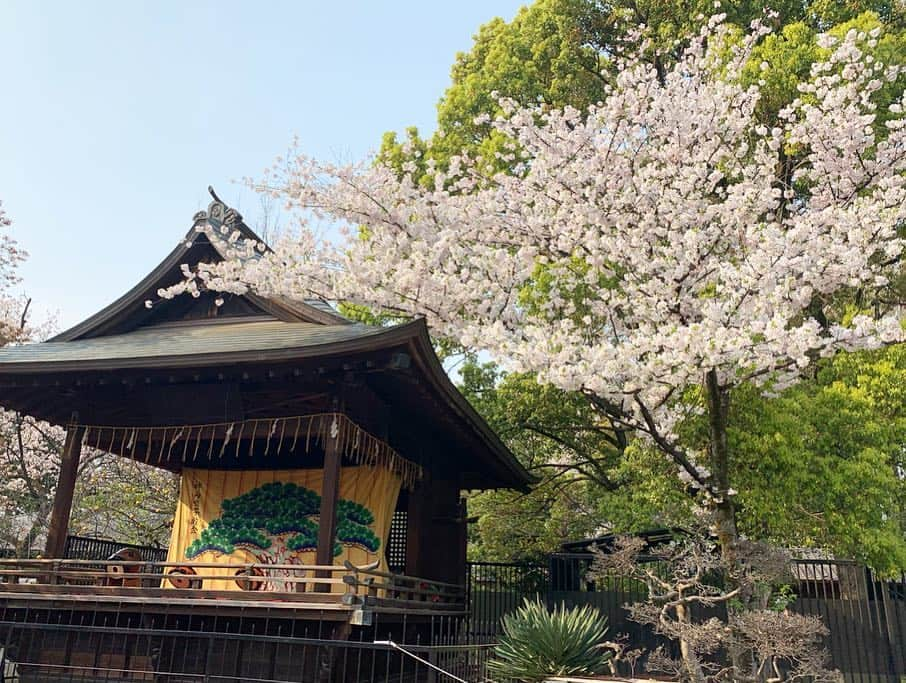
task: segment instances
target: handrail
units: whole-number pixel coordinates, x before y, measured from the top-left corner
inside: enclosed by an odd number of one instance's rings
[[[344,602],[404,609],[431,609],[448,610],[465,608],[465,587],[454,584],[423,578],[391,573],[378,570],[376,564],[358,567],[345,560],[344,565],[349,572],[342,579],[347,585],[347,593],[343,596]]]
[[[416,580],[428,583],[439,588],[450,588],[458,590],[463,590],[463,586],[459,584],[455,584],[436,580],[381,571],[374,569],[369,565],[361,567],[357,567],[347,560],[344,563],[344,567],[354,572],[376,577],[387,578],[393,580]]]
[[[0,566],[7,565],[64,565],[68,566],[87,565],[112,565],[135,566],[176,567],[188,566],[204,568],[241,568],[252,567],[276,569],[291,569],[311,571],[344,571],[346,567],[339,565],[276,564],[240,562],[198,562],[189,560],[178,562],[158,562],[138,560],[101,560],[79,559],[0,559]]]
[[[229,591],[247,595],[257,593],[256,599],[280,599],[281,595],[296,595],[326,586],[322,601],[331,603],[341,595],[330,596],[335,585],[348,592],[349,588],[344,586],[345,567],[334,565],[272,564],[249,562],[158,562],[137,560],[0,559],[0,592],[17,593],[69,593],[107,595],[112,591],[126,595],[150,595],[159,590],[191,591],[201,598]]]
[[[254,594],[256,599],[278,599],[310,592],[309,600],[321,594],[325,602],[341,601],[346,605],[363,607],[383,605],[392,608],[434,609],[447,610],[465,606],[465,588],[455,584],[378,570],[378,563],[358,567],[347,561],[342,565],[296,564],[291,563],[273,564],[250,562],[160,562],[137,560],[42,559],[0,559],[0,593],[61,593],[109,595],[157,595],[163,590],[196,595],[200,598],[234,592],[236,596]],[[326,587],[327,593],[313,593],[318,584]],[[343,592],[336,592],[338,586],[343,586]]]

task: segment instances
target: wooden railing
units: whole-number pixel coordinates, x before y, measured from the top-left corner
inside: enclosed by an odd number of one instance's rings
[[[378,609],[382,611],[461,612],[465,609],[465,593],[462,586],[379,571],[375,566],[357,567],[348,562],[344,565],[263,564],[257,563],[149,562],[136,559],[122,560],[0,559],[0,597],[5,595],[60,597],[65,594],[81,601],[137,601],[161,599],[168,604],[179,604],[183,601],[220,600],[222,604],[281,603],[289,606],[307,603],[339,610],[354,608]]]
[[[347,572],[342,578],[348,588],[343,598],[344,602],[355,602],[366,606],[382,608],[382,611],[391,611],[461,612],[466,609],[466,599],[464,587],[459,585],[421,578],[380,571],[374,566],[357,567],[346,561],[344,565]]]

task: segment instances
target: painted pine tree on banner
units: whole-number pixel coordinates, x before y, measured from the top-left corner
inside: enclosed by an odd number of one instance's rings
[[[309,489],[292,483],[273,482],[265,484],[237,497],[223,501],[221,516],[213,520],[186,549],[186,558],[191,559],[207,551],[229,556],[239,550],[249,553],[260,563],[277,565],[300,564],[297,553],[317,550],[318,518],[321,497]],[[357,544],[371,552],[376,552],[382,543],[368,526],[374,523],[374,516],[366,507],[352,501],[340,500],[337,509],[337,529],[333,552],[334,556],[341,555],[343,543]],[[271,578],[269,588],[273,590],[293,590],[293,585]],[[277,571],[274,576],[290,576],[291,570]]]

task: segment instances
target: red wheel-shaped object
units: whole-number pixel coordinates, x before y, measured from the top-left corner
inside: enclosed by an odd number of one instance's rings
[[[143,568],[141,564],[142,559],[140,554],[136,549],[130,548],[124,548],[111,555],[107,561],[114,562],[135,563],[133,564],[106,564],[105,571],[107,575],[105,584],[113,586],[127,586],[136,587],[141,585],[140,579],[136,578],[129,579],[126,575],[131,574],[137,574],[141,573]]]
[[[125,569],[123,565],[106,565],[105,569],[106,575],[105,579],[101,580],[102,585],[115,586],[122,586],[125,573]]]
[[[264,577],[266,573],[260,568],[254,566],[249,568],[240,569],[235,572],[237,586],[242,590],[249,591],[259,591],[264,589],[266,582],[263,580],[258,580],[253,577]]]
[[[200,589],[202,584],[201,580],[196,578],[190,578],[196,574],[194,569],[190,567],[182,566],[173,568],[167,572],[167,578],[174,588],[183,589]]]

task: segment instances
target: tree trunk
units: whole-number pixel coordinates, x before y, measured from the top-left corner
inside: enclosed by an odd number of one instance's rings
[[[705,677],[697,656],[693,651],[688,641],[681,637],[679,641],[681,656],[690,680],[694,683],[704,683]],[[675,609],[677,616],[677,620],[684,623],[690,623],[691,619],[687,605],[683,604],[678,604]]]
[[[284,539],[271,537],[273,544],[268,553],[262,553],[256,556],[262,564],[275,565],[298,564],[298,560],[294,553],[287,548]],[[280,592],[296,592],[297,588],[296,582],[289,581],[285,579],[296,577],[296,571],[291,569],[267,569],[265,590]]]
[[[711,479],[716,499],[714,506],[714,531],[717,537],[724,566],[725,590],[730,591],[737,587],[738,553],[738,543],[739,539],[736,521],[736,507],[730,494],[730,458],[727,431],[730,395],[728,390],[720,386],[716,371],[712,369],[706,374],[706,384],[710,433]],[[730,646],[728,653],[736,676],[741,677],[746,670],[744,649]],[[751,596],[739,595],[743,605],[742,609],[748,609],[747,601]],[[732,620],[734,607],[727,602],[728,619]]]
[[[714,510],[715,516],[715,531],[721,550],[722,557],[728,570],[732,571],[736,565],[736,548],[738,541],[738,533],[736,523],[736,509],[732,498],[729,494],[730,489],[729,472],[729,452],[727,434],[727,427],[730,396],[728,391],[720,386],[716,371],[712,369],[706,374],[706,388],[710,433],[710,458],[711,480],[717,500]]]

